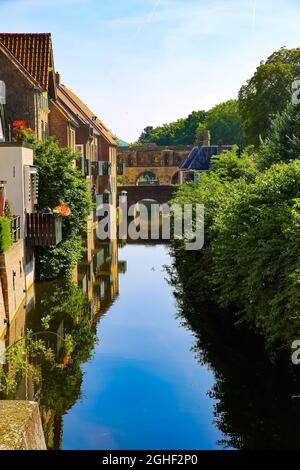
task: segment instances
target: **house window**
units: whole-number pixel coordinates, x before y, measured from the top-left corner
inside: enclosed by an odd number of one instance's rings
[[[69,133],[68,138],[69,143],[68,144],[70,149],[74,151],[75,151],[76,147],[75,142],[75,130],[73,129],[69,129]]]
[[[80,144],[76,144],[75,146],[75,150],[78,156],[77,159],[77,168],[81,170],[83,175],[84,173],[84,145]]]
[[[43,120],[41,120],[41,136],[42,140],[47,140],[48,138],[48,123]]]
[[[47,92],[45,92],[40,95],[40,103],[41,109],[46,110],[48,109],[49,105],[48,100],[48,96]]]

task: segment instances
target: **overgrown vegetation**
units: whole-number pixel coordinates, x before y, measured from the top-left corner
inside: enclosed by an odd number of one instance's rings
[[[200,123],[204,123],[205,119],[205,111],[194,111],[186,118],[177,120],[177,121],[154,128],[151,126],[146,127],[142,133],[137,143],[140,144],[155,144],[163,146],[172,145],[189,145],[194,143],[197,129]]]
[[[42,280],[62,276],[69,275],[72,270],[81,257],[82,251],[80,233],[86,230],[86,222],[92,208],[91,193],[86,180],[82,178],[78,170],[75,168],[73,163],[77,156],[68,148],[61,149],[54,140],[47,140],[49,141],[39,142],[34,145],[35,164],[37,165],[39,172],[39,204],[40,208],[49,207],[52,209],[60,204],[65,204],[70,208],[71,212],[69,216],[63,219],[63,241],[54,247],[42,249],[40,253],[40,276]]]
[[[212,144],[218,145],[220,141],[225,145],[240,145],[243,143],[244,133],[237,100],[230,100],[219,104],[208,111],[207,110],[204,122],[199,124],[196,131],[196,145],[200,144],[199,138],[204,130],[209,130],[212,138]]]
[[[198,142],[199,135],[206,129],[210,130],[212,138],[212,143],[217,145],[221,139],[224,145],[241,144],[243,140],[243,129],[239,112],[238,103],[236,100],[229,100],[214,107],[207,112],[203,111],[192,112],[187,118],[180,119],[175,122],[154,128],[150,126],[146,127],[138,140],[138,144],[149,144],[153,143],[159,145],[192,145]]]
[[[9,218],[4,216],[3,216],[1,217],[0,218],[0,253],[3,253],[7,251],[10,247],[12,243],[11,230],[11,223]]]
[[[231,151],[214,158],[211,171],[201,176],[199,183],[191,183],[179,188],[174,202],[182,204],[188,202],[205,204],[205,246],[202,251],[186,252],[182,242],[173,242],[174,265],[184,286],[192,291],[194,296],[200,300],[212,298],[217,305],[235,310],[238,320],[246,322],[264,336],[268,348],[273,351],[277,347],[290,343],[299,332],[300,306],[299,286],[300,280],[300,151],[300,115],[298,107],[289,105],[286,111],[275,119],[265,142],[255,155],[250,149],[239,158]]]
[[[258,146],[261,138],[265,138],[270,128],[272,121],[278,113],[283,112],[287,105],[291,100],[293,81],[299,79],[300,75],[300,48],[292,49],[281,48],[279,51],[275,52],[264,62],[262,62],[251,79],[241,89],[239,93],[239,108],[246,136],[246,143]]]

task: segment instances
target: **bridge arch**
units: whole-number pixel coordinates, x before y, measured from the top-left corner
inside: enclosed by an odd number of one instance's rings
[[[169,202],[172,198],[176,189],[172,186],[164,185],[157,185],[139,186],[135,186],[118,186],[118,196],[120,196],[124,193],[126,193],[128,206],[129,207],[133,204],[143,200],[150,200],[157,201],[160,205]]]
[[[139,186],[158,185],[160,184],[158,176],[153,172],[151,171],[145,171],[141,173],[140,173],[137,178],[136,181],[136,185]]]

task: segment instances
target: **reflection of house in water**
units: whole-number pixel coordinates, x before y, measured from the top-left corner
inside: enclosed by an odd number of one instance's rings
[[[96,236],[96,232],[92,230],[87,233],[85,246],[86,250],[82,261],[78,267],[78,286],[82,288],[87,295],[90,305],[92,315],[94,316],[107,310],[110,305],[118,295],[118,250],[117,241],[100,241]]]
[[[127,271],[127,261],[119,261],[118,264],[118,270],[119,274],[125,274]]]
[[[106,312],[118,294],[118,252],[117,241],[107,242],[102,242],[95,237],[95,232],[90,230],[85,241],[86,250],[83,259],[78,268],[78,286],[82,288],[87,295],[90,312],[78,300],[78,291],[76,287],[62,281],[57,281],[35,284],[27,294],[27,304],[26,309],[22,306],[8,328],[5,336],[0,339],[0,354],[4,363],[6,349],[24,336],[27,328],[37,334],[36,338],[44,341],[46,345],[51,347],[55,355],[55,366],[44,360],[38,360],[36,366],[41,378],[39,383],[33,382],[30,376],[25,374],[19,381],[14,398],[31,400],[38,399],[40,406],[43,427],[48,449],[61,449],[63,416],[80,397],[82,380],[81,364],[89,360],[91,352],[94,348],[96,325],[99,316]],[[66,352],[64,340],[68,335],[73,339],[75,346],[70,358]],[[49,315],[49,330],[45,331],[44,321]],[[10,364],[3,365],[9,371]]]
[[[95,280],[93,286],[93,298],[96,306],[97,304],[97,313],[103,313],[107,310],[118,295],[118,254],[117,241],[115,240],[108,243],[97,241],[96,243],[94,260]]]

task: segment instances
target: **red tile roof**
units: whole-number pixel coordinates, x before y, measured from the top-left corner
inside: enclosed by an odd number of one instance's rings
[[[68,105],[74,113],[74,109],[82,115],[90,124],[96,131],[100,132],[109,143],[114,146],[117,146],[117,143],[112,133],[96,115],[79,99],[77,95],[76,95],[64,85],[61,84],[57,87],[60,92],[60,98],[64,100],[63,96],[68,99],[69,103]]]
[[[0,33],[0,41],[14,57],[44,90],[48,91],[49,87],[49,81],[50,71],[52,74],[54,68],[52,50],[51,33]]]

